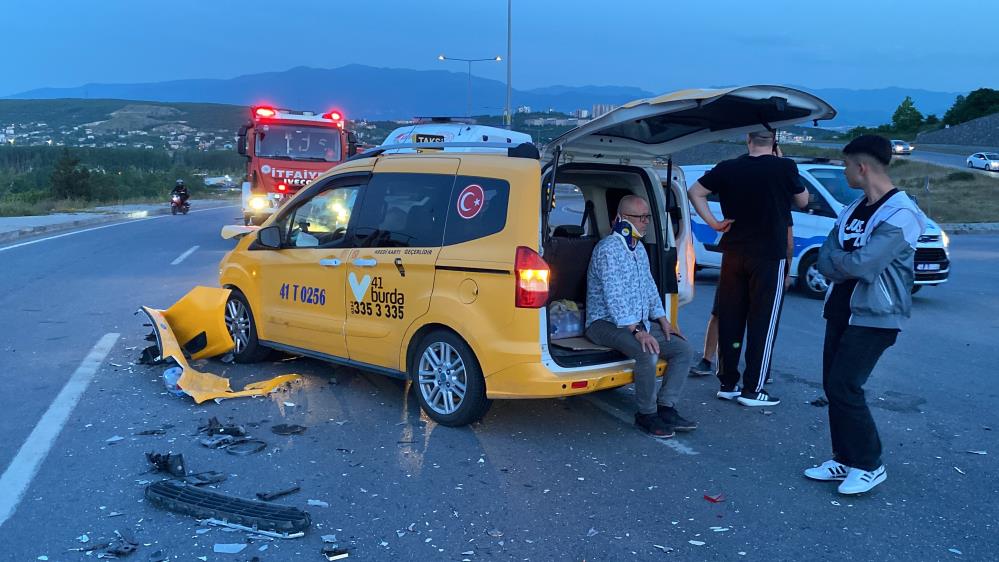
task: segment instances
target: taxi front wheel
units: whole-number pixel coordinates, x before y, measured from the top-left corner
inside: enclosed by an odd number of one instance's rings
[[[252,363],[261,361],[269,355],[270,350],[260,345],[257,336],[257,332],[254,317],[245,296],[233,289],[226,304],[224,315],[228,331],[234,342],[233,355],[234,361],[238,363]]]
[[[409,374],[421,407],[431,419],[442,425],[454,427],[466,425],[482,419],[492,402],[486,398],[485,384],[481,369],[470,347],[453,333],[446,330],[435,330],[423,337],[416,349],[411,361]]]

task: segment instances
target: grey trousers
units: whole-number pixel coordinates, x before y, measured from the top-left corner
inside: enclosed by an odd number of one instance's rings
[[[658,322],[652,322],[650,334],[658,341],[660,350],[659,355],[667,361],[667,368],[661,388],[656,393],[656,373],[657,355],[643,351],[641,344],[626,328],[619,328],[613,323],[603,320],[596,320],[585,330],[586,337],[595,343],[618,350],[635,361],[633,372],[636,399],[638,411],[643,414],[652,414],[657,412],[657,405],[675,407],[687,378],[693,356],[691,348],[686,340],[673,334],[668,342]]]

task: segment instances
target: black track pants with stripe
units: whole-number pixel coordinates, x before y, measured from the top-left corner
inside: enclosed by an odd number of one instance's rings
[[[751,257],[732,252],[726,252],[723,257],[717,297],[719,336],[719,378],[723,386],[731,387],[743,379],[742,389],[745,394],[760,392],[769,374],[774,344],[776,339],[783,297],[786,260]],[[746,369],[744,375],[740,378],[739,366],[744,336],[746,340],[745,351]]]

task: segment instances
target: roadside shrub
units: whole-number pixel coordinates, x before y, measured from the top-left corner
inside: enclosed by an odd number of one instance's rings
[[[971,172],[965,171],[959,171],[950,173],[946,177],[946,181],[973,181],[976,175]]]

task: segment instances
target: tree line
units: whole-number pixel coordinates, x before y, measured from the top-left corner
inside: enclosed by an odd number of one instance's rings
[[[219,175],[228,174],[236,178],[242,177],[246,161],[234,152],[214,151],[210,152],[184,151],[169,152],[138,149],[66,148],[58,147],[0,147],[0,199],[11,200],[32,204],[50,200],[111,201],[166,196],[177,179],[183,179],[195,194],[204,188],[203,175]]]
[[[942,119],[933,113],[924,117],[916,107],[911,97],[907,96],[896,109],[889,124],[884,124],[877,127],[857,127],[849,131],[850,138],[866,134],[880,134],[913,139],[918,133],[932,131],[948,126],[956,125],[994,113],[999,113],[999,91],[988,88],[981,88],[970,92],[967,96],[958,95],[952,107],[947,110]]]

